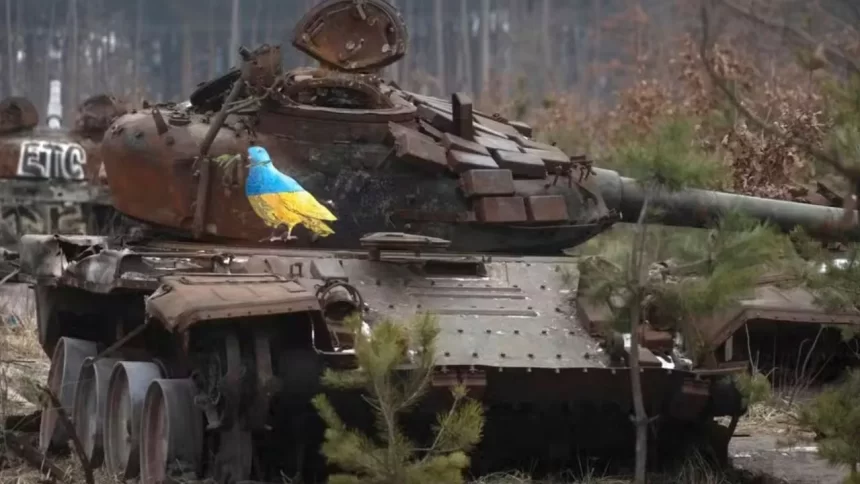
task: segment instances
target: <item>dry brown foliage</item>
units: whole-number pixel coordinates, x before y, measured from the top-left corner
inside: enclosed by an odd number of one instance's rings
[[[671,80],[664,79],[666,69],[644,57],[628,87],[618,92],[613,104],[594,107],[596,103],[576,91],[555,93],[529,112],[527,119],[537,130],[540,137],[574,153],[587,152],[605,166],[611,166],[612,148],[632,136],[647,136],[664,117],[683,116],[696,120],[702,146],[720,155],[733,170],[726,189],[737,193],[781,199],[804,199],[821,170],[809,156],[784,137],[770,135],[750,127],[725,99],[712,83],[702,63],[696,38],[683,34],[673,44],[673,53],[669,59]],[[717,73],[725,79],[747,106],[768,122],[819,147],[830,124],[822,91],[826,74],[808,72],[795,62],[790,50],[782,60],[761,53],[755,54],[733,45],[730,40],[715,44],[711,53]],[[506,113],[523,100],[508,100]],[[623,75],[631,76],[628,68]]]

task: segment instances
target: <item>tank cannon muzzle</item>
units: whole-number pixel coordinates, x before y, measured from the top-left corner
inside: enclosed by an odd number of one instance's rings
[[[860,240],[860,228],[854,226],[846,227],[843,223],[844,209],[780,200],[768,199],[709,190],[689,189],[673,193],[663,192],[653,194],[648,204],[661,212],[656,216],[661,224],[673,226],[705,227],[727,212],[734,211],[755,219],[769,222],[786,232],[799,225],[813,237],[824,239],[843,239],[855,241]],[[611,170],[595,168],[598,185],[607,207],[620,213],[623,221],[632,223],[637,220],[646,196],[645,188],[635,179],[622,176]]]

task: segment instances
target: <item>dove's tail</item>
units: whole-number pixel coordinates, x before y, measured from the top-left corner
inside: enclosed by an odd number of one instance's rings
[[[315,219],[304,217],[302,221],[303,225],[310,231],[322,237],[325,237],[334,233],[334,232],[325,222]]]

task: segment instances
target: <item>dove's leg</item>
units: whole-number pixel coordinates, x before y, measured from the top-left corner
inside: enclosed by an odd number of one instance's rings
[[[285,235],[282,236],[281,240],[286,241],[295,240],[298,238],[296,237],[291,235],[291,232],[293,228],[293,225],[288,225],[288,229]]]
[[[277,237],[275,234],[277,231],[278,227],[274,227],[269,237],[264,238],[259,240],[259,242],[270,242],[279,241],[281,237]]]

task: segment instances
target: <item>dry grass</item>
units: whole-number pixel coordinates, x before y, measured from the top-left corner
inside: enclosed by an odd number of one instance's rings
[[[6,468],[0,467],[0,484],[41,484],[45,482],[45,476],[28,464],[13,457]],[[73,483],[80,483],[85,482],[84,474],[79,462],[76,457],[72,456],[53,459],[53,463],[60,469],[65,472],[68,477],[68,482]],[[103,468],[94,471],[94,479],[96,484],[123,484],[122,480],[106,473]]]
[[[692,457],[676,472],[672,474],[650,474],[648,478],[649,482],[665,484],[741,484],[764,483],[770,482],[766,477],[731,471],[723,473],[715,471],[706,464],[704,460],[698,457]],[[473,482],[472,484],[630,484],[632,479],[625,477],[602,476],[593,472],[589,472],[583,477],[576,478],[565,476],[542,480],[534,480],[525,474],[517,473],[510,473],[490,475]]]
[[[46,379],[49,363],[38,342],[34,299],[30,290],[25,285],[7,284],[0,287],[0,417],[10,414],[18,414],[34,410],[38,401],[37,385]]]

